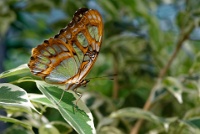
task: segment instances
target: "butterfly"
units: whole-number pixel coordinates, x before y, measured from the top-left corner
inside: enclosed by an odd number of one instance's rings
[[[85,85],[90,81],[85,79],[86,76],[89,72],[94,64],[96,60],[101,46],[103,33],[103,22],[102,17],[97,10],[84,8],[79,8],[75,13],[73,17],[71,22],[56,35],[54,37],[44,41],[43,43],[32,49],[32,55],[28,64],[28,66],[33,74],[40,77],[48,83],[55,84],[66,84],[66,90],[74,90],[81,86]]]

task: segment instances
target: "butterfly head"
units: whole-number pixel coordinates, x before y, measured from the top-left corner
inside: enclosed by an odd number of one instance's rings
[[[66,86],[66,90],[75,90],[79,87],[85,87],[90,80],[86,79],[84,79],[78,82],[72,83],[67,83]]]

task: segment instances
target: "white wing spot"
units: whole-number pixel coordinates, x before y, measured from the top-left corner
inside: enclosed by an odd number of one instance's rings
[[[90,15],[88,15],[88,18],[91,19],[93,17]]]
[[[99,41],[97,42],[101,42],[101,40],[102,36],[99,36]]]
[[[99,22],[101,20],[99,16],[98,17]]]
[[[96,17],[97,16],[93,15],[93,18],[96,19]]]
[[[69,32],[66,36],[67,39],[70,39],[71,38],[71,34]]]
[[[77,28],[76,28],[72,31],[75,32],[79,29]]]

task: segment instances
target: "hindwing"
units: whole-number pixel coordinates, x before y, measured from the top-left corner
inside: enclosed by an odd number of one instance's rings
[[[72,21],[64,28],[60,30],[59,34],[55,35],[55,37],[44,41],[43,43],[32,50],[32,55],[28,64],[30,69],[33,74],[39,76],[47,82],[57,84],[68,84],[68,88],[74,88],[80,85],[83,80],[91,69],[97,58],[100,48],[102,40],[103,32],[103,25],[102,18],[99,12],[93,9],[82,8],[77,10],[74,15]],[[73,87],[73,83],[74,84],[78,85]]]

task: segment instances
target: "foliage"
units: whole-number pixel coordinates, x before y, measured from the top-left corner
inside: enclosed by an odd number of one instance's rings
[[[5,51],[0,61],[6,71],[0,74],[0,79],[4,78],[5,81],[10,82],[0,84],[0,108],[6,111],[7,115],[1,115],[0,120],[6,122],[10,122],[4,132],[5,133],[21,132],[26,133],[46,133],[50,132],[57,133],[93,133],[95,127],[97,133],[114,133],[118,134],[129,133],[139,133],[178,134],[199,133],[200,123],[200,110],[199,106],[200,100],[200,90],[199,75],[200,63],[199,42],[200,38],[199,33],[199,10],[200,2],[194,0],[166,1],[145,1],[133,0],[119,1],[109,0],[105,1],[97,0],[80,1],[66,0],[53,1],[44,0],[26,1],[4,0],[0,2],[0,49]],[[41,43],[44,39],[52,37],[71,20],[74,12],[81,7],[86,7],[96,9],[102,14],[104,21],[104,37],[102,47],[97,62],[87,77],[91,82],[84,88],[77,89],[83,95],[76,105],[76,95],[72,92],[65,92],[63,99],[59,100],[62,93],[62,87],[47,84],[37,80],[38,78],[32,75],[24,63],[28,62],[32,48]],[[88,120],[91,124],[88,128]],[[68,100],[65,103],[61,100]],[[106,78],[101,76],[109,76]],[[22,126],[17,128],[18,125]]]

